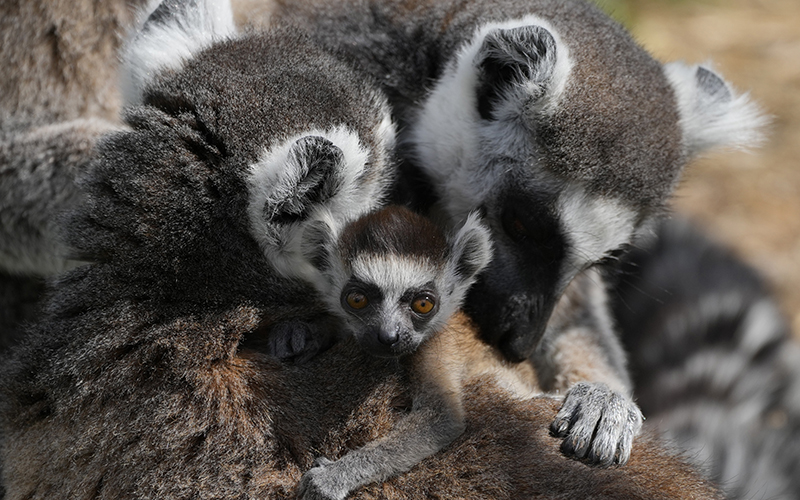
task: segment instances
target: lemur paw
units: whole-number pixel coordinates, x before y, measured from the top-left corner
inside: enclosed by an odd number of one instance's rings
[[[321,331],[317,326],[311,323],[297,320],[291,320],[278,323],[271,328],[268,339],[268,353],[282,361],[291,361],[297,363],[306,362],[328,347],[328,336]]]
[[[624,465],[630,457],[633,439],[641,429],[643,418],[641,411],[634,402],[624,395],[612,390],[602,383],[580,382],[570,389],[561,408],[550,427],[553,434],[564,439],[561,448],[563,452],[602,467],[607,467],[615,464]]]
[[[314,462],[313,467],[303,475],[300,482],[298,490],[297,498],[301,500],[342,500],[347,496],[347,491],[342,492],[340,487],[336,484],[337,474],[331,466],[334,462],[323,457],[319,457]]]

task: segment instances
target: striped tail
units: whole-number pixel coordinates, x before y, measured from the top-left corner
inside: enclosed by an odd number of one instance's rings
[[[714,243],[684,220],[666,220],[657,227],[657,238],[626,257],[614,293],[614,312],[628,353],[638,401],[650,426],[654,426],[686,452],[732,499],[800,499],[800,346],[792,340],[788,324],[759,274],[726,249]]]

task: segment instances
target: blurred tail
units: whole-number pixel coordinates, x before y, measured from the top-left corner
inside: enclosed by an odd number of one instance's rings
[[[722,486],[729,498],[754,499],[800,499],[800,347],[792,340],[787,323],[759,275],[730,252],[706,238],[684,220],[667,220],[658,225],[656,238],[626,258],[616,290],[614,308],[625,346],[630,354],[630,364],[639,403],[650,425],[656,427],[681,447]]]

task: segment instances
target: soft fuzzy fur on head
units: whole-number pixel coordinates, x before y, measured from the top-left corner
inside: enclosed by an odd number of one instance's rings
[[[710,148],[724,145],[743,146],[754,143],[765,120],[745,96],[737,96],[723,79],[706,67],[690,67],[676,63],[663,66],[653,60],[610,21],[591,9],[576,9],[571,13],[584,20],[581,25],[549,12],[499,23],[491,22],[476,28],[450,60],[422,106],[408,138],[421,168],[429,175],[440,198],[439,207],[447,220],[459,221],[468,211],[483,207],[494,232],[497,257],[468,300],[467,309],[475,315],[490,339],[527,338],[530,344],[507,349],[521,356],[531,353],[560,294],[577,273],[616,254],[631,244],[648,219],[660,213],[688,159]]]
[[[450,238],[446,238],[434,223],[400,206],[390,206],[355,221],[338,231],[327,224],[309,225],[306,235],[307,258],[319,267],[322,279],[315,283],[332,311],[343,318],[351,331],[361,343],[371,348],[373,352],[395,355],[411,353],[426,339],[441,329],[458,308],[469,287],[491,259],[491,246],[488,231],[472,213],[464,225]],[[434,303],[434,309],[427,315],[417,315],[410,309],[414,298],[424,295]],[[347,305],[345,295],[353,289],[370,301],[363,310],[354,310]],[[394,344],[381,346],[373,337],[387,328],[397,329],[399,337]]]

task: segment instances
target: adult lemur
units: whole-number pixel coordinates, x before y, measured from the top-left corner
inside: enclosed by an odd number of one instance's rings
[[[374,205],[387,175],[391,131],[386,103],[371,82],[290,29],[235,37],[229,30],[227,10],[198,1],[188,5],[210,15],[196,16],[183,5],[169,0],[156,9],[128,54],[135,58],[155,50],[178,55],[172,58],[139,57],[151,78],[138,79],[140,104],[125,111],[128,129],[103,138],[94,161],[80,179],[86,202],[76,206],[64,226],[67,240],[86,264],[62,275],[54,284],[42,316],[17,348],[0,362],[0,452],[5,498],[272,498],[289,496],[317,453],[334,458],[389,431],[405,413],[409,386],[397,364],[379,360],[344,340],[305,365],[283,363],[262,349],[275,324],[291,318],[322,325],[333,321],[314,289],[302,281],[282,278],[270,247],[285,241],[293,252],[294,228],[322,204],[347,201],[353,215]],[[683,463],[647,437],[636,444],[628,467],[603,471],[564,457],[546,429],[559,404],[548,397],[519,402],[489,380],[477,379],[465,386],[466,433],[443,453],[425,460],[404,476],[357,493],[364,497],[543,498],[570,495],[597,498],[717,498],[717,494]],[[148,68],[147,60],[165,64]]]
[[[662,209],[687,160],[712,146],[746,144],[755,138],[762,120],[756,109],[709,68],[673,63],[664,66],[653,60],[620,26],[587,2],[546,0],[458,1],[356,0],[274,1],[269,22],[303,26],[316,40],[346,56],[355,66],[376,76],[389,97],[400,130],[399,143],[405,162],[397,191],[399,199],[427,191],[433,200],[432,213],[450,227],[459,224],[471,210],[481,210],[494,238],[495,258],[466,297],[465,309],[477,322],[484,337],[512,360],[532,359],[545,390],[569,391],[562,416],[552,427],[557,434],[569,436],[564,450],[582,455],[594,435],[595,413],[617,422],[622,435],[635,433],[639,422],[623,354],[608,312],[602,264],[622,252]],[[576,451],[568,443],[583,442]]]

